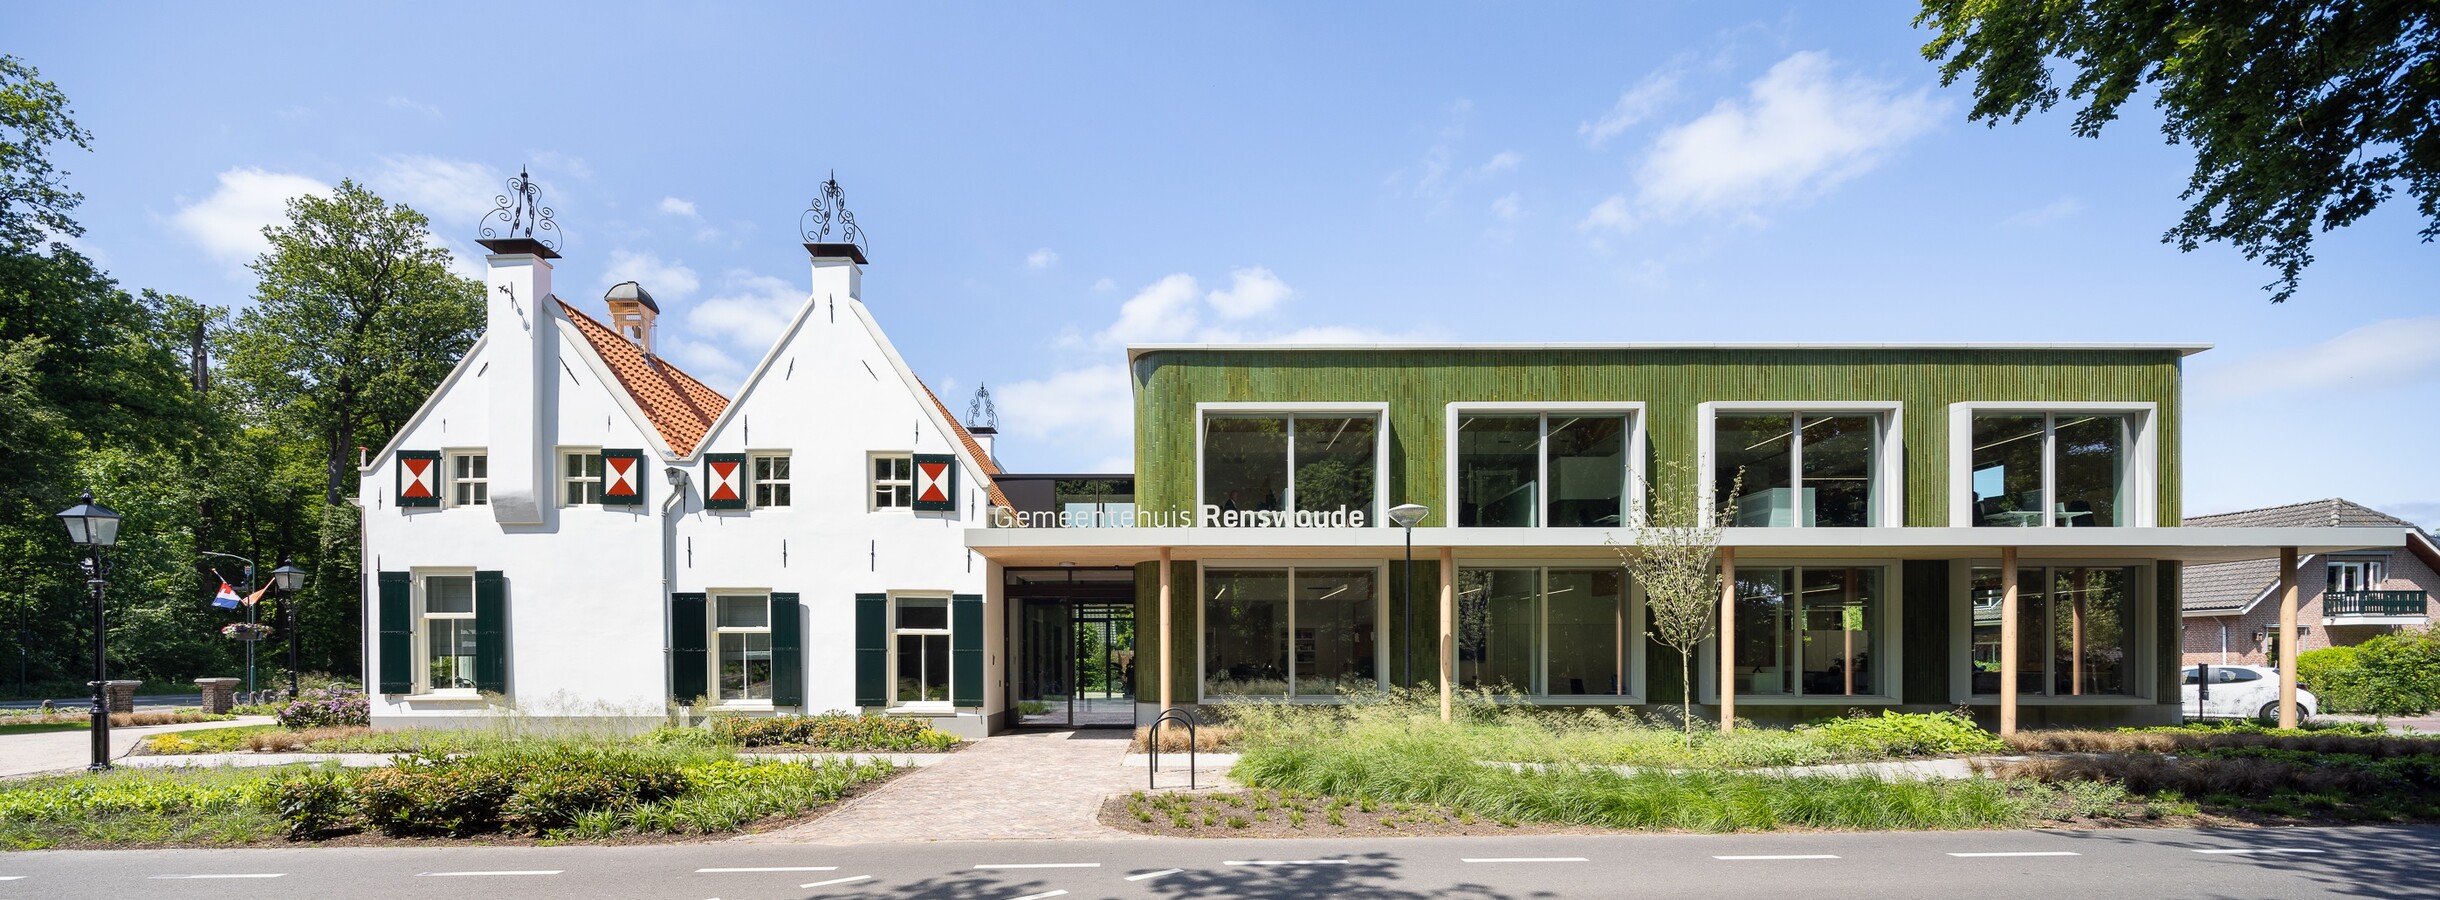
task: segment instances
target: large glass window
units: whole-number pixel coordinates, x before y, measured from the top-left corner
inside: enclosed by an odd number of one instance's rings
[[[1289,524],[1283,518],[1258,514],[1295,511],[1295,524],[1312,526],[1378,524],[1376,485],[1379,419],[1372,415],[1322,414],[1278,414],[1274,415],[1217,415],[1206,418],[1201,471],[1203,504],[1222,515],[1217,524],[1244,526]]]
[[[1736,573],[1735,690],[1739,696],[1849,696],[1878,694],[1881,682],[1875,658],[1882,622],[1883,570],[1879,567],[1813,566],[1795,567],[1739,566]]]
[[[896,703],[944,703],[950,701],[950,638],[949,599],[944,597],[897,597],[894,623]]]
[[[1616,568],[1558,569],[1521,567],[1460,569],[1458,584],[1457,685],[1539,696],[1616,696],[1626,693],[1629,661],[1625,654],[1628,603],[1625,574]]]
[[[1332,697],[1349,690],[1373,691],[1381,686],[1378,570],[1370,568],[1301,568],[1287,569],[1207,569],[1204,642],[1206,693],[1213,696]]]
[[[473,575],[429,575],[422,578],[423,605],[420,617],[424,633],[425,660],[419,692],[475,688],[475,659],[477,648]]]
[[[2131,519],[2133,416],[2114,414],[1996,413],[1973,416],[1971,461],[1972,521],[1977,526],[2028,527],[2044,526],[2075,527],[2134,525]]]
[[[766,594],[720,595],[715,596],[715,632],[718,646],[716,687],[719,701],[770,701],[773,675],[769,598]]]
[[[2020,567],[2018,571],[2017,691],[2023,696],[2125,695],[2131,692],[2129,678],[2134,669],[2133,599],[2137,570],[2127,567]],[[1971,655],[1973,693],[1991,695],[2000,693],[2003,600],[2000,568],[1974,568],[1969,599],[1974,616]]]
[[[1626,519],[1628,419],[1622,414],[1460,413],[1457,438],[1458,525],[1490,527],[1571,526],[1616,527]]]
[[[1751,527],[1864,527],[1881,525],[1878,463],[1881,417],[1871,414],[1772,413],[1721,413],[1714,420],[1713,496],[1724,506],[1734,497],[1736,525]]]

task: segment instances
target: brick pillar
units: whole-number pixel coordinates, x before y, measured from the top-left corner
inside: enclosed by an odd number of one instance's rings
[[[142,682],[138,680],[110,680],[106,687],[109,709],[113,713],[127,712],[131,714],[134,710],[134,697],[136,689]]]
[[[241,680],[232,676],[221,678],[200,678],[195,680],[202,694],[201,708],[204,713],[213,715],[229,713],[234,705],[234,697],[235,687]]]

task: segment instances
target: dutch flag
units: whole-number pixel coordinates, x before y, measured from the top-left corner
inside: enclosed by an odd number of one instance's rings
[[[214,606],[226,609],[237,609],[240,605],[240,597],[224,579],[220,584],[219,589],[213,600]]]

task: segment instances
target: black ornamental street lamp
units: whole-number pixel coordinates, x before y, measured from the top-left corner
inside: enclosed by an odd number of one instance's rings
[[[299,614],[296,593],[302,588],[307,572],[295,567],[289,559],[283,558],[279,567],[271,572],[272,585],[283,594],[288,644],[289,696],[292,700],[299,696],[298,678],[299,652],[298,624]]]
[[[121,520],[119,513],[96,503],[90,491],[82,494],[78,505],[57,514],[69,533],[72,543],[84,550],[85,557],[80,566],[92,593],[92,602],[93,696],[91,733],[92,757],[88,770],[98,772],[110,769],[109,704],[105,652],[105,617],[104,594],[108,569],[102,551],[115,545]]]
[[[1388,510],[1388,518],[1405,530],[1406,562],[1402,587],[1404,614],[1405,648],[1402,679],[1408,689],[1414,687],[1413,674],[1413,648],[1415,635],[1412,630],[1414,614],[1412,602],[1412,531],[1414,526],[1428,515],[1428,507],[1415,504],[1401,504]]]

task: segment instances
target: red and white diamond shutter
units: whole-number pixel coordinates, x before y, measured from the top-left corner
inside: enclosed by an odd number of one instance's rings
[[[913,509],[919,511],[954,511],[958,510],[957,477],[958,465],[955,455],[914,454],[913,459],[915,485]]]
[[[726,454],[706,453],[705,508],[715,510],[739,510],[747,508],[747,457],[743,454]]]
[[[644,501],[644,482],[643,451],[631,449],[606,449],[602,451],[603,463],[603,480],[602,501],[604,505],[642,505]]]
[[[437,451],[399,450],[396,454],[397,484],[396,504],[402,508],[431,508],[441,506],[441,453]]]

